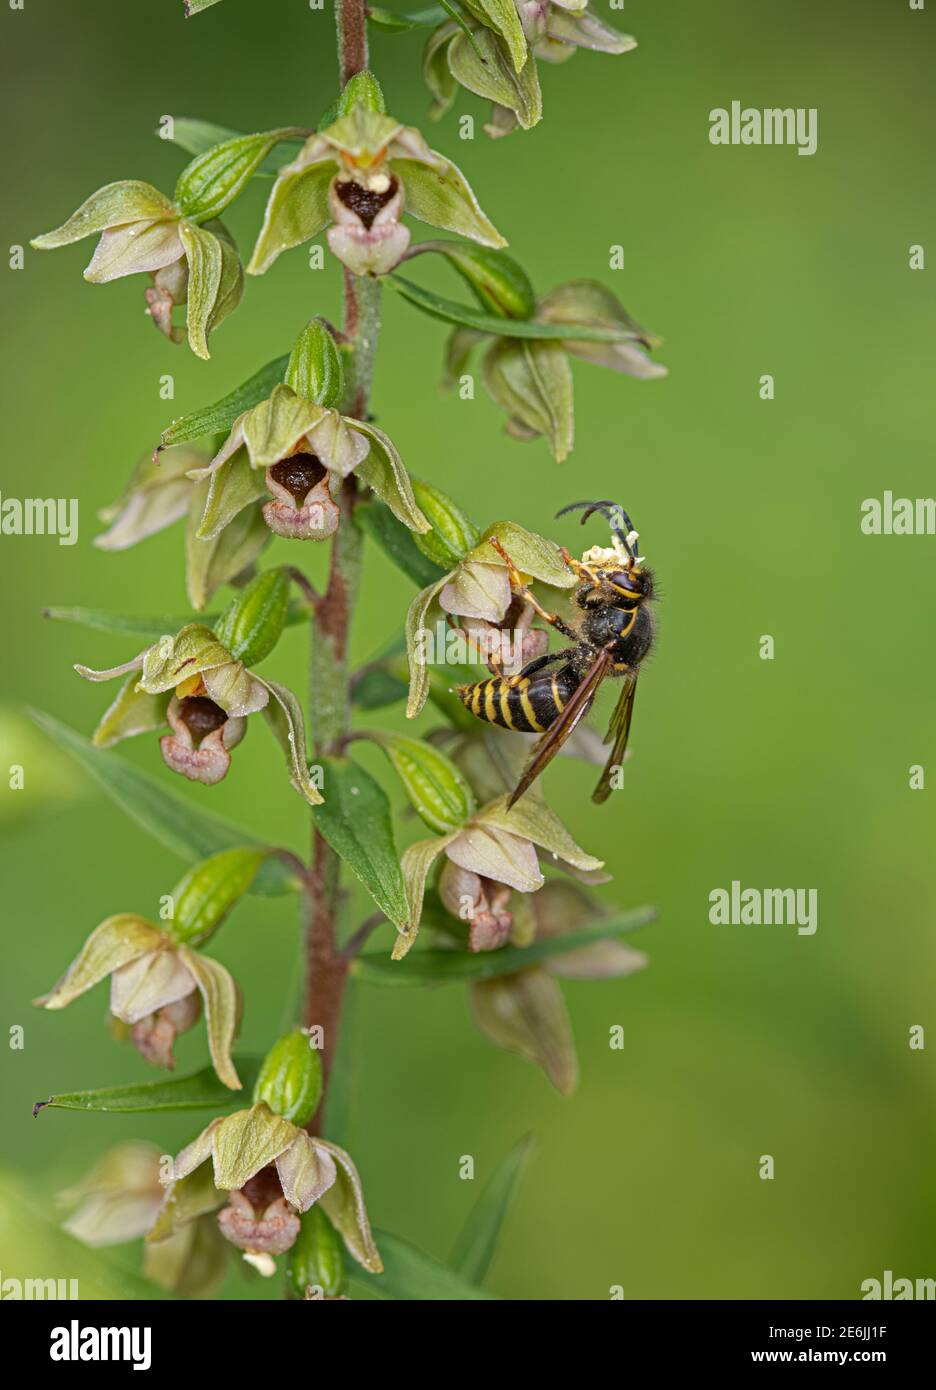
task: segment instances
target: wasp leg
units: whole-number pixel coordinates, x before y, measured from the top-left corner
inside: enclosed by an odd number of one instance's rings
[[[512,591],[529,603],[538,616],[564,635],[574,641],[578,641],[578,634],[557,615],[544,609],[527,586],[523,584],[520,574],[515,565],[498,540],[494,538],[489,542],[504,560],[508,568],[509,581]]]
[[[508,684],[515,685],[554,662],[565,660],[577,649],[573,648],[566,648],[554,651],[532,660],[528,663],[515,675],[506,678]]]
[[[503,656],[498,647],[483,642],[455,621],[450,613],[447,617],[448,626],[476,650],[479,657],[488,667],[495,676],[501,675],[504,662]]]
[[[586,580],[595,588],[600,588],[601,582],[592,569],[571,555],[565,547],[561,547],[560,552],[564,561],[567,565],[578,578]]]

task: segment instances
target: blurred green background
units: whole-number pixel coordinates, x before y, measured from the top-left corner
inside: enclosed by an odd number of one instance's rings
[[[659,649],[642,681],[626,790],[598,809],[588,801],[594,770],[562,759],[546,789],[578,840],[616,871],[609,902],[658,904],[661,920],[631,940],[651,954],[651,968],[628,981],[566,986],[583,1072],[576,1096],[563,1102],[535,1069],[485,1043],[452,991],[360,993],[346,1037],[356,1077],[350,1141],[376,1222],[444,1257],[485,1176],[522,1132],[538,1141],[489,1284],[508,1298],[604,1298],[615,1283],[631,1298],[853,1298],[868,1276],[934,1274],[933,1049],[909,1050],[911,1025],[933,1026],[933,789],[909,790],[911,764],[936,778],[935,657],[927,632],[936,538],[862,536],[861,499],[932,494],[932,270],[911,272],[907,248],[933,241],[933,14],[867,1],[633,0],[610,20],[638,36],[639,49],[618,59],[584,52],[544,74],[545,119],[533,132],[490,143],[479,133],[484,107],[464,93],[441,125],[429,130],[418,34],[374,37],[371,54],[393,111],[458,161],[541,292],[574,275],[602,278],[640,320],[664,337],[669,379],[644,384],[576,364],[576,452],[560,469],[541,444],[513,444],[483,391],[470,403],[438,390],[444,328],[390,298],[372,404],[414,473],[451,491],[481,524],[508,516],[574,547],[582,534],[552,513],[580,496],[618,496],[632,512],[663,591]],[[138,613],[185,610],[179,526],[123,555],[94,551],[95,518],[172,416],[214,399],[286,348],[310,313],[340,314],[337,265],[313,272],[302,249],[281,258],[214,338],[210,364],[168,344],[143,319],[141,279],[98,288],[82,282],[89,243],[52,255],[27,251],[25,270],[3,276],[3,495],[79,497],[80,544],[2,536],[5,701],[39,706],[90,733],[107,696],[71,673],[76,659],[101,667],[127,658],[136,643],[42,621],[42,604],[71,603]],[[187,22],[179,0],[29,1],[22,13],[3,10],[5,239],[13,245],[58,224],[94,188],[117,177],[144,178],[170,191],[184,156],[153,135],[161,114],[191,114],[244,130],[315,121],[335,95],[332,17],[298,0],[230,0]],[[3,1051],[3,1163],[48,1194],[122,1137],[149,1137],[170,1153],[193,1131],[192,1117],[30,1116],[30,1102],[53,1091],[154,1075],[105,1033],[103,989],[56,1016],[31,1009],[96,923],[116,910],[151,912],[181,867],[9,713],[3,720],[3,1028],[25,1025],[25,1049]],[[217,952],[248,988],[243,1048],[262,1051],[283,1021],[295,956],[296,914],[290,901],[249,899],[222,930]],[[172,785],[273,839],[302,849],[307,826],[264,729],[254,730],[218,789]],[[708,112],[735,99],[754,106],[819,107],[819,152],[710,146]],[[819,889],[819,929],[710,926],[707,895],[731,884]],[[363,661],[400,629],[412,587],[371,550],[353,651]],[[226,217],[244,250],[251,246],[268,186],[257,182]],[[277,675],[304,690],[304,634],[290,629],[272,665]],[[178,1044],[180,1070],[202,1065],[205,1035],[198,1028]],[[12,1248],[0,1249],[2,1274],[48,1274]],[[161,769],[155,738],[122,750],[135,765]],[[27,792],[7,792],[6,766],[25,764]],[[458,1179],[461,1154],[476,1156],[477,1182]],[[478,139],[458,140],[462,113],[477,117]],[[159,399],[161,374],[174,374],[175,402]],[[761,374],[775,376],[776,399],[758,399]],[[775,1180],[758,1179],[760,1155],[775,1157]],[[775,637],[774,661],[758,658],[760,635]],[[624,1051],[608,1049],[611,1025],[624,1026]],[[608,270],[613,244],[624,246],[624,271]],[[288,541],[267,554],[294,561]]]

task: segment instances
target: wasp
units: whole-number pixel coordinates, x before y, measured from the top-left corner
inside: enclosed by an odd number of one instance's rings
[[[603,742],[612,744],[610,755],[591,798],[601,804],[610,794],[613,772],[621,763],[628,744],[639,668],[654,643],[654,617],[648,605],[655,598],[653,574],[636,551],[638,534],[622,505],[608,501],[575,502],[559,510],[557,517],[582,509],[582,525],[597,512],[611,524],[611,548],[592,547],[578,561],[563,547],[561,557],[580,581],[573,598],[580,612],[573,626],[542,607],[499,542],[492,541],[507,566],[512,591],[573,644],[530,661],[517,674],[508,676],[498,671],[487,680],[459,686],[456,693],[476,717],[510,730],[543,733],[507,805],[511,808],[552,760],[590,708],[605,678],[624,681]]]

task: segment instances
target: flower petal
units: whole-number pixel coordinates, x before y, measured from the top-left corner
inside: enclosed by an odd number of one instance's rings
[[[173,688],[194,676],[231,663],[232,658],[210,629],[201,624],[194,623],[185,625],[175,636],[167,635],[151,646],[143,655],[143,668],[140,685],[151,693],[159,693]]]
[[[163,933],[143,918],[133,914],[120,914],[107,919],[91,933],[81,950],[62,978],[48,995],[35,1001],[39,1005],[52,1009],[60,1009],[91,988],[109,974],[159,946],[164,939]]]
[[[213,595],[222,585],[235,579],[254,562],[270,539],[259,501],[242,508],[213,536],[201,540],[198,532],[206,514],[211,483],[202,482],[194,486],[186,536],[186,587],[190,602],[197,611],[203,610]]]
[[[321,417],[305,434],[311,450],[329,470],[344,478],[354,471],[367,457],[370,451],[370,440],[356,427],[357,422],[346,421],[336,410],[329,409]]]
[[[383,1265],[372,1235],[365,1204],[361,1182],[355,1166],[349,1155],[341,1148],[324,1140],[316,1139],[316,1147],[329,1153],[337,1166],[337,1179],[321,1198],[322,1207],[343,1239],[350,1254],[366,1269],[374,1273],[382,1273]]]
[[[312,401],[298,395],[288,386],[281,384],[274,389],[271,397],[246,412],[242,420],[242,428],[251,463],[256,469],[280,462],[326,414],[326,409]]]
[[[276,1160],[276,1167],[286,1201],[300,1212],[305,1212],[335,1183],[337,1176],[336,1164],[330,1153],[320,1142],[309,1137],[305,1132],[300,1130],[292,1144]]]
[[[446,854],[453,862],[486,878],[492,879],[523,892],[533,892],[543,885],[544,879],[539,867],[535,850],[529,839],[502,829],[483,824],[483,811],[473,823],[461,830],[446,848]]]
[[[445,575],[435,583],[422,590],[412,601],[408,610],[405,623],[405,635],[409,673],[409,692],[406,711],[407,718],[413,718],[420,713],[428,697],[429,683],[426,643],[426,620],[433,601],[449,581],[451,575]]]
[[[289,688],[278,683],[255,677],[274,698],[264,708],[265,718],[285,754],[291,783],[310,805],[322,804],[324,798],[310,776],[302,709],[298,700]]]
[[[175,1157],[168,1172],[161,1180],[166,1186],[171,1182],[177,1182],[185,1178],[203,1163],[212,1155],[215,1131],[224,1121],[220,1117],[212,1120],[200,1134]]]
[[[604,862],[588,854],[577,845],[559,819],[542,800],[528,796],[515,804],[511,810],[506,809],[509,797],[505,796],[489,804],[476,816],[476,823],[524,837],[580,870],[591,871],[601,869]]]
[[[508,54],[490,31],[482,29],[474,32],[474,44],[466,34],[460,33],[454,37],[448,51],[449,68],[457,81],[475,94],[493,102],[495,107],[511,112],[523,129],[531,129],[542,117],[542,97],[535,60],[530,53],[520,71],[515,70]]]
[[[158,948],[113,971],[111,979],[110,1010],[113,1016],[130,1025],[137,1023],[148,1015],[193,993],[196,982],[175,950]]]
[[[103,232],[90,262],[84,272],[84,278],[91,283],[106,283],[134,273],[157,271],[178,261],[184,252],[177,220],[150,222],[135,222],[107,230]]]
[[[560,343],[500,338],[486,350],[481,360],[482,381],[491,397],[507,411],[511,420],[519,422],[529,437],[544,435],[557,462],[562,462],[572,450],[574,433],[573,390],[572,374],[564,346]]]
[[[233,978],[222,964],[184,945],[178,948],[179,957],[194,979],[203,1000],[209,1048],[215,1072],[224,1085],[233,1090],[240,1090],[242,1086],[231,1056],[231,1049],[237,1034],[241,1007],[240,992]]]
[[[498,623],[504,619],[511,602],[511,589],[506,567],[474,562],[467,560],[458,566],[453,577],[445,586],[440,595],[439,602],[444,610],[455,615]]]
[[[436,838],[419,841],[407,847],[401,859],[401,870],[409,911],[409,924],[406,931],[400,933],[393,947],[392,956],[394,960],[402,959],[413,945],[419,930],[426,882],[433,864],[449,843],[452,836],[442,836]]]
[[[215,1182],[218,1188],[226,1190],[238,1190],[254,1175],[276,1159],[293,1141],[299,1132],[297,1127],[279,1116],[274,1115],[264,1103],[260,1103],[222,1119],[212,1136]]]
[[[454,232],[490,247],[502,247],[508,244],[483,212],[472,189],[458,167],[434,152],[430,152],[440,167],[434,167],[417,159],[396,157],[392,163],[393,171],[403,185],[405,198],[405,211],[420,220],[438,228]]]
[[[319,233],[330,221],[328,189],[336,170],[335,156],[318,136],[313,136],[296,160],[280,169],[266,206],[263,223],[247,269],[249,274],[263,274],[283,251],[301,244]]]
[[[160,694],[150,694],[137,688],[138,684],[135,675],[131,674],[123,685],[96,728],[92,741],[95,747],[108,748],[125,739],[163,727],[167,723],[168,692]]]
[[[481,1032],[494,1044],[541,1066],[548,1078],[561,1094],[568,1095],[575,1089],[578,1073],[573,1036],[561,989],[556,981],[542,969],[532,968],[518,973],[471,984],[469,996],[472,1015]]]
[[[142,181],[122,180],[104,186],[91,195],[62,226],[31,241],[31,246],[37,249],[52,249],[72,243],[111,227],[143,220],[162,220],[178,215],[174,204],[153,186]]]
[[[186,318],[189,345],[194,353],[204,360],[210,357],[207,342],[209,327],[218,298],[222,280],[223,258],[221,242],[213,233],[188,221],[180,223],[180,235],[188,263],[189,275]]]

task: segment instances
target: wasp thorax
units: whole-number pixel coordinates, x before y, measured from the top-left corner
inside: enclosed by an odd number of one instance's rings
[[[379,174],[372,177],[367,185],[354,180],[340,181],[335,186],[335,192],[341,203],[357,216],[366,229],[370,230],[378,214],[396,195],[399,186],[396,178],[386,174]]]
[[[312,453],[302,452],[290,456],[272,466],[269,471],[272,479],[293,496],[300,505],[311,489],[326,477],[327,470],[318,457]]]
[[[199,741],[224,725],[228,717],[225,711],[207,696],[193,696],[180,699],[178,707],[179,717],[191,734],[194,740]]]

